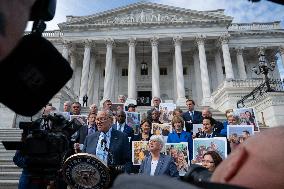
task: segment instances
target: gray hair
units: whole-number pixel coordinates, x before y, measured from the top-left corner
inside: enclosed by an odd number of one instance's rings
[[[158,135],[152,135],[150,138],[151,141],[156,141],[160,143],[162,147],[163,148],[165,144],[164,140],[163,140],[162,136]]]

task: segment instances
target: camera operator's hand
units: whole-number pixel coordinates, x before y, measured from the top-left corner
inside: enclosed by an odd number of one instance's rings
[[[0,3],[0,64],[3,59],[13,50],[23,35],[24,30],[29,19],[30,11],[32,6],[35,2],[37,0],[1,0]]]

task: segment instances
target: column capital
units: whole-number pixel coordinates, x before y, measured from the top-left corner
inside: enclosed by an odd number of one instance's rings
[[[281,55],[284,55],[284,46],[279,46],[278,50]]]
[[[198,46],[200,45],[204,45],[205,39],[206,39],[206,35],[196,35],[195,38],[195,40]]]
[[[129,47],[135,47],[137,43],[136,38],[130,38],[129,37],[128,42]]]
[[[70,48],[72,43],[70,42],[72,41],[62,40],[63,46],[65,48],[69,49]]]
[[[181,46],[183,38],[182,36],[175,36],[174,38],[173,36],[173,41],[175,46]]]
[[[227,44],[229,42],[230,34],[229,34],[225,33],[227,34],[223,34],[219,37],[219,41],[223,46],[223,44]]]
[[[258,55],[263,54],[265,54],[265,49],[267,48],[263,46],[259,46],[258,48],[257,46],[258,54]]]
[[[235,48],[237,55],[242,55],[243,53],[244,47],[239,47]]]
[[[84,44],[85,48],[91,48],[94,44],[95,43],[91,40],[87,39],[85,40],[83,40],[82,43]]]
[[[155,36],[151,38],[150,41],[152,46],[158,46],[159,42],[159,37]]]
[[[115,43],[114,39],[112,38],[109,38],[105,39],[106,46],[109,47],[114,47]]]

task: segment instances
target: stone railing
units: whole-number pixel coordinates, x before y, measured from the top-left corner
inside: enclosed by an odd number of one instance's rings
[[[44,31],[42,34],[43,37],[50,38],[62,37],[63,36],[63,32],[62,32],[59,30],[55,30],[51,31]],[[25,35],[30,34],[30,31],[27,31],[23,34]]]
[[[266,30],[277,29],[281,29],[280,22],[281,21],[274,21],[276,22],[259,23],[233,23],[229,26],[228,30],[230,31],[243,30]]]
[[[225,81],[219,85],[215,91],[212,93],[215,93],[220,89],[224,87],[242,88],[252,88],[256,87],[262,83],[264,81],[261,79],[248,79],[246,80],[229,80]]]

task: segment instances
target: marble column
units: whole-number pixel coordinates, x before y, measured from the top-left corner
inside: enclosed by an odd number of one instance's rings
[[[112,57],[111,71],[110,76],[111,74],[111,84],[110,88],[111,90],[110,95],[111,93],[110,100],[112,100],[114,102],[118,101],[117,100],[116,92],[115,87],[116,87],[115,82],[116,80],[117,82],[117,70],[116,57],[116,53],[113,52]]]
[[[73,71],[73,73],[72,77],[69,82],[68,86],[69,86],[71,90],[75,92],[74,89],[74,82],[76,75],[77,59],[77,55],[74,45],[71,49],[70,54],[70,64]],[[78,95],[78,93],[75,94]]]
[[[236,49],[237,53],[237,62],[239,74],[240,79],[245,80],[247,79],[247,74],[246,74],[244,62],[243,57],[243,48],[238,48]]]
[[[198,52],[195,52],[193,55],[194,64],[194,68],[195,84],[196,97],[195,101],[197,101],[199,105],[200,104],[202,99],[203,99],[202,92],[202,85],[201,80],[200,65]]]
[[[137,94],[136,83],[136,60],[135,53],[136,39],[132,38],[128,40],[129,51],[129,55],[128,72],[128,98],[134,100],[136,100],[137,97],[136,92]]]
[[[92,105],[90,104],[94,103],[93,96],[94,96],[94,92],[95,78],[95,72],[96,66],[95,68],[96,60],[96,56],[93,52],[93,54],[91,54],[90,65],[89,75],[88,88],[88,93],[87,91],[88,97],[88,105]]]
[[[158,55],[158,38],[156,37],[154,37],[150,39],[150,40],[152,47],[152,97],[159,97],[160,99],[160,89],[159,78],[160,74],[159,72]]]
[[[110,38],[106,40],[107,51],[106,52],[106,58],[105,71],[104,86],[103,101],[109,99],[111,99],[111,88],[112,74],[111,76],[112,70],[112,54],[114,42],[114,40]]]
[[[84,54],[83,64],[82,71],[81,82],[80,89],[80,93],[79,102],[83,104],[83,98],[86,94],[87,96],[88,88],[88,84],[89,78],[88,80],[89,74],[90,63],[91,53],[91,45],[92,45],[91,41],[87,40],[85,41],[84,42],[85,47]]]
[[[63,44],[62,56],[68,61],[70,46],[70,42],[64,41]]]
[[[223,78],[222,63],[220,50],[217,50],[215,53],[215,60],[216,72],[217,82],[217,86],[218,86],[223,82],[224,76]]]
[[[234,79],[234,74],[231,60],[230,55],[228,43],[229,39],[229,35],[225,34],[220,36],[219,40],[221,44],[223,53],[223,57],[225,69],[226,75],[226,79],[230,79],[228,80]]]
[[[178,36],[173,38],[175,49],[175,53],[176,71],[176,77],[177,95],[176,104],[179,106],[184,106],[186,103],[185,93],[184,82],[183,70],[182,55],[181,47],[182,41],[182,37]]]
[[[196,37],[196,41],[198,46],[199,54],[200,68],[201,74],[202,92],[203,94],[202,105],[210,105],[210,94],[211,96],[210,88],[210,84],[208,71],[207,64],[206,56],[204,42],[206,37],[201,35]]]
[[[280,46],[279,48],[279,52],[280,54],[283,67],[284,67],[284,46]]]

